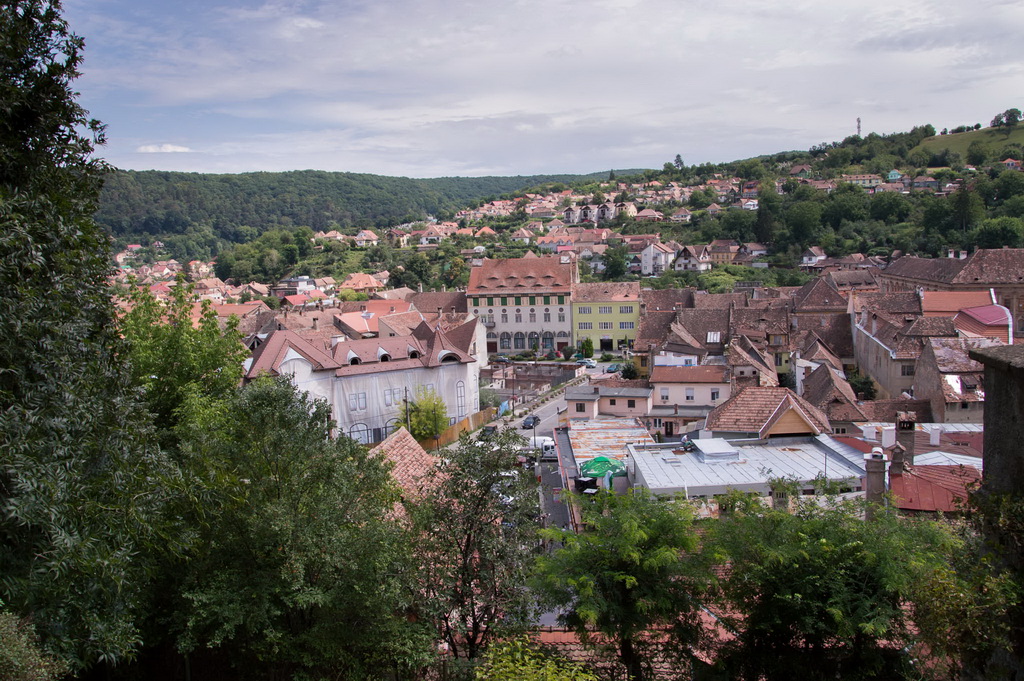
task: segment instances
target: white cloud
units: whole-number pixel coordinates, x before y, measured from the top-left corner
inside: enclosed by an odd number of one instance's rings
[[[726,160],[809,146],[851,135],[861,115],[866,131],[891,132],[930,122],[940,127],[984,119],[1017,103],[1005,98],[1024,90],[1018,37],[1024,30],[1024,4],[978,0],[966,5],[956,0],[909,0],[878,6],[839,0],[827,3],[795,0],[783,6],[771,0],[725,0],[715,3],[668,0],[606,0],[585,6],[571,0],[506,0],[498,4],[464,0],[378,0],[374,2],[194,0],[143,5],[131,0],[67,0],[72,27],[86,37],[85,74],[79,83],[87,110],[110,123],[110,161],[127,166],[140,160],[130,154],[172,151],[144,141],[164,134],[201,153],[163,156],[159,162],[229,170],[310,168],[411,174],[489,172],[575,172],[610,167],[660,166],[680,152],[689,163]]]
[[[136,148],[136,152],[141,153],[181,153],[192,152],[193,150],[188,147],[184,146],[169,144],[152,144],[150,145],[142,145]]]

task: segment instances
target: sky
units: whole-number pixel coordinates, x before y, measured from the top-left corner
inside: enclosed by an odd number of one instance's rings
[[[989,122],[996,113],[1024,104],[1024,1],[894,0],[887,2],[741,0],[243,0],[64,0],[65,19],[85,41],[83,73],[76,83],[82,105],[107,126],[108,142],[99,154],[118,168],[227,173],[315,169],[419,177],[585,173],[624,168],[659,168],[679,154],[687,164],[729,161],[836,141],[856,133],[859,116],[863,134],[901,132],[926,122],[941,128]]]

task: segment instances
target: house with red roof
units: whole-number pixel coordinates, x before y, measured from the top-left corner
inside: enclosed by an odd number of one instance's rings
[[[417,389],[424,388],[438,394],[445,403],[450,424],[479,411],[479,363],[477,359],[476,326],[479,320],[471,319],[449,330],[423,323],[406,336],[346,340],[341,334],[328,339],[306,338],[288,329],[273,330],[245,363],[243,380],[249,382],[264,374],[287,376],[299,387],[314,397],[327,400],[339,432],[365,444],[382,441],[400,425],[400,412],[405,399],[415,399]]]

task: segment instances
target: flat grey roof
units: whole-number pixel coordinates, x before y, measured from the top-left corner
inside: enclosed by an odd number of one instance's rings
[[[635,482],[649,488],[652,492],[666,494],[681,492],[691,496],[722,494],[732,490],[746,491],[766,494],[770,491],[768,483],[770,479],[786,477],[807,483],[822,474],[831,480],[854,479],[857,487],[863,474],[863,454],[826,436],[813,438],[790,438],[750,444],[730,443],[717,439],[695,441],[706,453],[736,451],[738,456],[718,458],[697,452],[688,453],[669,443],[662,447],[630,447]]]

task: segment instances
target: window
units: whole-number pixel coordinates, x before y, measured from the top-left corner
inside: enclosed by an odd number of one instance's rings
[[[517,332],[513,338],[513,347],[518,350],[525,349],[525,334],[521,332]]]
[[[511,349],[511,335],[506,332],[501,334],[499,342],[499,347],[502,349]]]
[[[514,304],[517,306],[521,305],[521,297],[515,297],[514,300]]]
[[[495,299],[492,297],[488,297],[487,300],[487,305],[489,306],[493,306],[494,304],[493,300]]]
[[[564,312],[561,310],[559,310],[558,315],[558,322],[560,322],[564,323],[566,320]]]
[[[591,307],[589,306],[582,306],[578,308],[578,314],[591,314]]]
[[[911,364],[901,364],[901,375],[905,377],[915,375],[915,365]]]
[[[662,401],[667,401],[669,398],[669,389],[664,387],[660,389],[660,396]]]
[[[695,401],[695,388],[685,388],[685,401]]]
[[[557,299],[558,304],[560,304],[560,305],[565,303],[565,296],[561,295],[559,295]]]
[[[783,345],[785,342],[785,336],[780,334],[770,334],[770,344],[776,346]]]
[[[579,322],[577,327],[581,330],[591,330],[593,327],[593,323],[591,322]]]
[[[504,324],[508,323],[508,319],[509,319],[507,311],[502,311],[501,316],[501,322]]]
[[[603,322],[598,322],[598,328],[602,330],[611,330],[613,327],[613,322],[605,322],[601,321]]]
[[[960,408],[965,410],[969,408],[969,403],[967,402],[961,402],[960,404]]]
[[[631,399],[627,400],[627,408],[635,408],[636,402],[635,404],[635,400]]]
[[[647,367],[647,357],[645,356],[641,356],[640,359],[640,366],[643,367]]]
[[[536,303],[536,297],[534,296],[530,296],[529,299],[529,304],[531,305],[535,305]]]
[[[778,354],[774,355],[774,365],[777,367],[781,367],[783,364],[783,358],[781,354]]]
[[[349,395],[349,407],[350,411],[362,411],[367,409],[367,405],[366,392],[361,393],[354,393]]]
[[[531,323],[535,323],[536,321],[536,315],[535,311],[531,310],[529,313],[529,322]]]
[[[401,388],[396,388],[392,389],[384,389],[385,406],[392,406],[400,404],[403,400],[404,394],[404,390]]]
[[[543,296],[543,304],[548,305],[550,304],[550,296]]]
[[[619,325],[620,330],[630,330],[634,329],[634,322],[620,322]]]
[[[460,419],[465,417],[467,413],[466,408],[466,389],[464,381],[459,380],[456,385],[457,409],[458,416]]]
[[[503,306],[508,305],[507,298],[505,297],[501,297],[500,300],[500,304]]]
[[[653,421],[653,427],[657,429],[662,427],[662,419],[660,418],[654,418]]]
[[[613,313],[612,312],[612,307],[610,306],[599,306],[599,314],[605,315]]]
[[[579,413],[581,413],[585,411],[585,404],[583,403],[576,403],[575,407],[575,411]]]
[[[620,306],[619,311],[620,314],[632,314],[635,308],[631,305],[627,306]]]
[[[609,401],[609,402],[611,406],[615,406],[616,404],[616,400],[615,398],[611,398]]]
[[[716,331],[707,331],[706,342],[709,343],[720,343],[720,332]]]
[[[711,401],[716,401],[720,398],[720,393],[719,389],[712,389],[711,392]]]
[[[522,323],[522,314],[521,310],[517,309],[515,312],[515,323]]]

